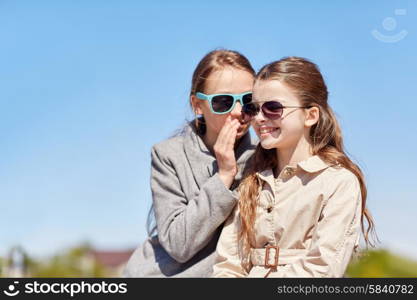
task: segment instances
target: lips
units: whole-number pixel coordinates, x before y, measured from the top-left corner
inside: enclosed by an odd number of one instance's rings
[[[279,127],[261,127],[260,126],[259,131],[261,135],[266,135],[276,131],[280,129]]]

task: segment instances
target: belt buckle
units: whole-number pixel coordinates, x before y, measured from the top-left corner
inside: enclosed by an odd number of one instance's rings
[[[265,267],[272,268],[274,268],[278,266],[279,250],[279,246],[267,245],[265,249],[266,252],[265,257]],[[270,250],[272,249],[276,250],[275,251],[274,263],[272,264],[269,263]]]

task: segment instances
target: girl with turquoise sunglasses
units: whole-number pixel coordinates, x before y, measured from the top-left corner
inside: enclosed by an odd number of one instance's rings
[[[196,118],[185,126],[180,134],[154,145],[152,151],[151,184],[153,207],[149,215],[148,224],[155,222],[155,226],[148,229],[149,237],[139,246],[130,259],[124,272],[124,276],[137,277],[207,277],[211,275],[215,258],[215,250],[222,225],[237,203],[236,188],[240,181],[247,161],[256,147],[248,132],[249,124],[242,119],[242,106],[249,102],[255,73],[248,60],[241,54],[235,51],[217,50],[209,53],[201,60],[193,74],[190,96],[190,103]]]

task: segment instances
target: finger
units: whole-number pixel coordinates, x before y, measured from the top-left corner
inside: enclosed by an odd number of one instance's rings
[[[230,130],[233,130],[234,123],[231,119],[230,114],[227,118],[225,123],[220,131],[216,141],[216,144],[220,145],[224,145],[226,142],[228,138],[227,137],[229,134]]]
[[[226,119],[226,121],[217,138],[215,145],[218,152],[225,153],[228,151],[233,151],[236,137],[237,131],[240,125],[240,122],[236,119],[232,120],[230,114]]]
[[[224,137],[229,136],[231,132],[232,132],[238,129],[240,125],[240,123],[239,121],[235,119],[236,120],[231,121],[226,127],[224,133]]]
[[[238,121],[236,125],[236,123],[231,126],[230,130],[228,130],[227,134],[225,134],[224,138],[224,142],[226,150],[233,150],[236,139],[237,131],[240,125],[240,124]]]

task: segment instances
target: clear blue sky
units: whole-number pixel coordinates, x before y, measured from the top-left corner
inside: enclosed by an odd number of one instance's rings
[[[191,115],[187,100],[193,69],[205,53],[218,47],[234,49],[246,55],[257,70],[265,63],[290,55],[307,57],[319,65],[326,79],[330,93],[330,102],[340,118],[348,151],[363,168],[369,185],[369,206],[375,217],[382,245],[403,254],[417,257],[417,217],[417,137],[417,96],[417,1],[298,1],[208,1],[197,4],[190,1],[26,1],[0,0],[0,255],[4,255],[9,247],[20,243],[30,254],[45,255],[86,240],[103,249],[116,249],[135,246],[145,238],[145,220],[151,201],[149,182],[151,145],[167,137]],[[392,38],[406,30],[406,36],[395,43],[385,43],[371,34],[372,29]]]

